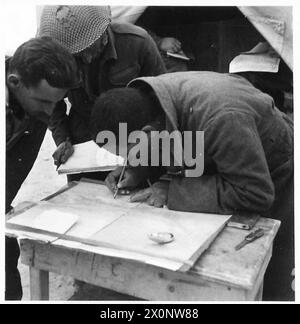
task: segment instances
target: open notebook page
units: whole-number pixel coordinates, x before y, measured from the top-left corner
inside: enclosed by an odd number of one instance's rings
[[[93,141],[89,141],[81,144],[74,145],[74,152],[73,154],[66,163],[61,165],[58,170],[59,174],[65,173],[66,174],[86,172],[103,171],[111,171],[124,164],[124,161],[123,157],[114,154],[110,152],[103,148],[101,148]]]

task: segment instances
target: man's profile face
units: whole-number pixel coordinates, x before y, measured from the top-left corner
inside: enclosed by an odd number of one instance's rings
[[[66,95],[67,89],[55,88],[49,85],[49,84],[44,78],[36,86],[32,86],[26,87],[20,80],[20,85],[16,90],[15,88],[14,94],[17,100],[27,114],[47,124],[57,103],[63,99]]]

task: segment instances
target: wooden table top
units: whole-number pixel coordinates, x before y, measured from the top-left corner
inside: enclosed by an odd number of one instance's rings
[[[225,227],[208,249],[200,257],[194,266],[188,273],[192,276],[198,276],[203,279],[222,284],[229,284],[236,287],[246,289],[252,289],[261,273],[266,262],[266,258],[270,257],[272,250],[273,241],[277,233],[280,226],[280,222],[272,219],[261,218],[254,228],[263,228],[266,234],[261,238],[249,244],[237,252],[234,247],[242,241],[249,231],[229,227]],[[71,194],[69,190],[63,191],[63,194],[57,194],[53,195],[47,199],[54,203],[59,203],[66,202],[71,203],[76,201],[85,200],[93,202],[97,199],[96,187],[91,184],[86,187],[86,190],[78,195]],[[97,254],[97,247],[90,246],[85,244],[80,244],[77,242],[68,242],[64,240],[56,240],[52,245],[69,249],[74,249]],[[129,198],[123,198],[117,199],[115,203],[121,205]]]

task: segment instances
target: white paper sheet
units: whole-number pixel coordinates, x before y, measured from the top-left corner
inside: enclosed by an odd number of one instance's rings
[[[78,216],[75,215],[70,213],[62,212],[58,210],[54,209],[50,210],[48,210],[43,212],[39,215],[36,216],[34,220],[34,227],[38,229],[44,230],[61,234],[66,233],[78,220]]]
[[[78,220],[78,216],[74,214],[62,211],[56,208],[50,208],[46,211],[45,209],[47,205],[46,203],[42,203],[23,213],[18,216],[11,218],[7,223],[13,224],[17,224],[23,226],[28,226],[37,229],[52,232],[59,234],[63,234],[67,232]]]
[[[16,224],[34,228],[36,223],[31,220],[46,211],[58,209],[59,211],[78,216],[78,220],[66,234],[70,238],[60,237],[60,239],[74,241],[69,244],[83,248],[88,244],[96,251],[103,251],[108,255],[134,260],[173,270],[187,271],[209,246],[228,221],[230,216],[197,213],[176,212],[166,209],[158,209],[140,204],[130,204],[125,197],[119,201],[115,199],[105,186],[97,184],[83,182],[45,202],[40,204],[15,217]],[[173,234],[175,239],[170,243],[161,245],[149,240],[149,233],[168,232]],[[43,225],[51,223],[46,213],[47,222],[42,222]],[[32,233],[33,239],[36,234]]]
[[[70,157],[66,163],[61,165],[58,170],[58,173],[65,173],[67,174],[84,172],[103,171],[109,171],[113,170],[119,166],[122,166],[124,162],[123,158],[109,152],[105,149],[100,147],[93,141],[89,141],[81,144],[74,145],[74,154]]]

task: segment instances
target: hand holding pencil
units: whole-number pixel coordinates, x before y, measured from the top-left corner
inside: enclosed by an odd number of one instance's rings
[[[126,158],[122,167],[121,173],[116,187],[114,195],[114,200],[118,194],[119,189],[122,182],[123,178],[126,168],[128,160],[128,157],[127,160]]]
[[[142,167],[131,167],[127,165],[128,161],[126,160],[123,166],[111,172],[107,177],[105,181],[107,186],[114,195],[114,199],[118,195],[129,195],[133,189],[136,189],[143,181],[147,179],[148,173],[148,168]]]

